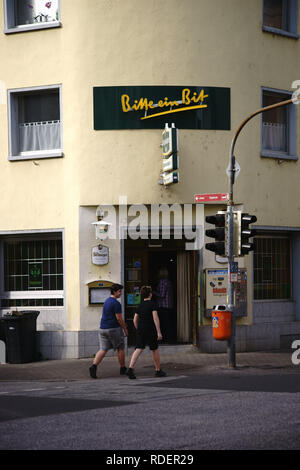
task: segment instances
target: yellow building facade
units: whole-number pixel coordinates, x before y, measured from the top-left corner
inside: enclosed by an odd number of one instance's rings
[[[213,340],[210,317],[212,304],[224,303],[227,288],[226,263],[204,248],[206,223],[205,217],[225,208],[225,204],[195,204],[195,194],[224,193],[228,191],[227,169],[231,141],[235,130],[246,117],[260,107],[290,98],[300,87],[300,56],[298,2],[251,0],[209,1],[183,0],[101,0],[7,1],[0,3],[0,58],[0,170],[1,180],[0,221],[1,278],[0,293],[2,314],[15,310],[38,309],[39,350],[42,358],[90,357],[98,348],[97,332],[103,299],[111,281],[124,283],[122,308],[131,332],[129,343],[134,344],[132,317],[142,283],[156,284],[159,268],[167,265],[173,285],[173,342],[195,344],[203,352],[224,351],[227,343]],[[241,211],[256,215],[259,234],[254,253],[237,260],[245,276],[239,285],[241,313],[237,318],[237,351],[284,348],[300,335],[300,299],[297,289],[300,256],[299,113],[297,105],[293,104],[284,109],[254,118],[243,130],[237,142],[235,155],[241,169],[234,186],[234,202]],[[165,122],[174,123],[178,131],[179,183],[168,185],[160,184],[162,167],[162,134]],[[183,221],[185,212],[193,214],[191,227],[198,227],[197,244],[187,249],[187,240],[173,234]],[[156,225],[158,236],[150,241],[148,235],[149,221],[160,205],[174,210],[163,226],[160,218]],[[112,225],[106,234],[96,233],[95,224],[101,211]],[[130,226],[134,229],[139,224],[140,236],[137,240],[124,235]],[[170,229],[170,239],[164,237],[162,227]],[[183,106],[199,108],[174,112]],[[141,120],[159,112],[168,114]],[[166,104],[167,98],[178,104]]]

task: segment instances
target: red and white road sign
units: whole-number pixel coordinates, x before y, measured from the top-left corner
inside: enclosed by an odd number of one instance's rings
[[[199,194],[194,196],[194,202],[196,203],[215,202],[223,202],[228,200],[228,193],[212,193],[210,194]]]

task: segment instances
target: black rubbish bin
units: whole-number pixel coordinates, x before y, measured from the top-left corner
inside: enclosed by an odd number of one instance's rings
[[[4,341],[4,342],[6,341],[5,334],[5,329],[4,322],[3,318],[0,318],[0,340]]]
[[[9,315],[3,316],[5,335],[6,350],[7,362],[15,364],[33,362],[37,360],[36,340],[36,320],[40,312],[38,311],[20,311]]]
[[[0,321],[0,341],[3,341],[5,344],[6,345],[5,328],[4,321],[1,316]],[[7,362],[7,352],[5,355],[5,362]]]

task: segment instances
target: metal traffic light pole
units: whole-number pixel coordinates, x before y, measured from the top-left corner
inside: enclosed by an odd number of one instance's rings
[[[232,312],[231,335],[227,345],[228,361],[229,367],[234,368],[236,367],[236,324],[234,304],[234,284],[231,280],[231,276],[230,275],[234,260],[234,246],[233,231],[234,227],[233,210],[234,203],[233,198],[233,187],[235,180],[235,171],[236,173],[235,163],[234,150],[237,139],[244,126],[254,117],[259,114],[272,109],[288,105],[292,103],[298,104],[300,100],[296,97],[285,101],[261,108],[248,116],[240,125],[235,132],[231,144],[229,158],[229,170],[228,174],[229,178],[229,193],[227,205],[228,229],[228,309]]]

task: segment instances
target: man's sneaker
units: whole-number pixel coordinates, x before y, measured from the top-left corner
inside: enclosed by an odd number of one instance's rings
[[[136,377],[132,368],[129,368],[127,372],[127,374],[130,380],[131,379],[136,379]]]
[[[96,373],[97,367],[94,363],[90,368],[89,366],[89,370],[91,378],[92,378],[96,379],[97,377]]]
[[[162,370],[157,371],[155,373],[155,377],[165,377],[167,374]]]
[[[120,367],[120,375],[126,375],[127,373],[127,367],[123,366],[124,367]]]

